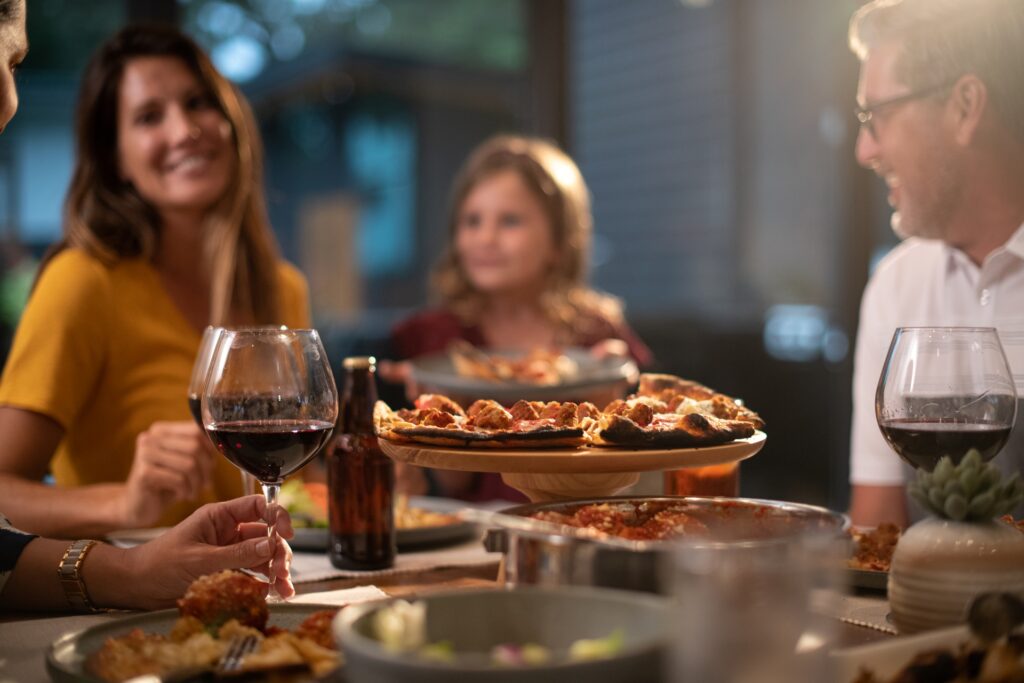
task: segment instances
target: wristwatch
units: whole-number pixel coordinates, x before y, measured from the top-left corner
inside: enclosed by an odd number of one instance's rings
[[[82,565],[87,554],[99,541],[84,539],[74,541],[69,545],[62,558],[57,570],[57,574],[69,604],[76,612],[99,612],[89,598],[81,572]]]

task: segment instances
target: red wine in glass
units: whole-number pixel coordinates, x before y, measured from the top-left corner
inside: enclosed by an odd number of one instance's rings
[[[916,468],[932,471],[942,456],[949,456],[954,464],[958,464],[970,449],[977,449],[984,461],[991,460],[1002,449],[1009,437],[1012,428],[1004,424],[975,422],[956,422],[907,418],[886,421],[879,425],[885,439],[901,459]]]
[[[914,467],[932,471],[944,455],[958,464],[971,449],[977,450],[985,462],[994,458],[1007,442],[1016,418],[1017,400],[1015,383],[997,332],[994,328],[964,327],[902,327],[895,331],[876,391],[875,408],[877,422],[884,438],[900,458]]]
[[[285,477],[299,469],[309,461],[323,445],[335,426],[325,421],[293,419],[269,419],[256,421],[233,421],[216,423],[207,428],[207,433],[223,455],[235,465],[251,474],[263,483],[279,482]]]
[[[198,395],[190,394],[188,397],[188,404],[190,412],[194,420],[200,429],[204,429],[201,412],[201,397]]]

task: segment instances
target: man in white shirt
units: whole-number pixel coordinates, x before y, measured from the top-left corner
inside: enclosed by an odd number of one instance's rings
[[[910,518],[904,488],[908,471],[883,440],[874,418],[874,394],[894,328],[913,325],[964,325],[997,327],[1020,393],[1024,396],[1024,79],[1024,0],[875,0],[855,13],[850,26],[850,46],[862,61],[857,97],[861,125],[856,147],[857,161],[885,180],[893,210],[893,230],[906,239],[880,263],[862,299],[854,369],[854,404],[851,445],[851,518],[855,525],[874,526],[887,520],[905,526]],[[996,461],[1006,472],[1020,470],[1024,452],[1024,429],[1018,428]]]

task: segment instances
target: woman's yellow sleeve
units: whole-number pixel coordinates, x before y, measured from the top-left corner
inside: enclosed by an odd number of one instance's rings
[[[47,264],[31,295],[17,329],[0,384],[0,404],[31,410],[51,417],[67,429],[89,397],[102,371],[108,346],[108,335],[117,333],[111,329],[111,284],[105,266],[77,250],[65,250]]]

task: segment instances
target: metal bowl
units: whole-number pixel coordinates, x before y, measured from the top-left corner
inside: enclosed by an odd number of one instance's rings
[[[426,642],[450,641],[457,656],[453,662],[426,661],[415,654],[388,652],[372,634],[372,616],[389,603],[369,603],[344,609],[335,620],[335,633],[346,659],[345,678],[353,683],[446,683],[453,680],[463,683],[563,683],[577,680],[592,683],[639,683],[661,681],[668,631],[668,603],[664,599],[624,592],[589,588],[560,588],[556,590],[526,587],[505,591],[463,591],[456,593],[429,595],[417,601],[426,603]],[[535,643],[556,651],[564,651],[577,639],[606,637],[621,628],[625,641],[621,651],[606,659],[508,667],[485,663],[491,648],[497,645]]]
[[[543,510],[568,514],[585,505],[606,504],[632,509],[682,506],[686,512],[704,522],[709,531],[699,536],[666,540],[634,541],[617,538],[585,538],[566,527],[565,533],[525,529],[520,525],[502,525],[499,514],[496,523],[498,528],[489,530],[485,543],[489,550],[505,552],[505,581],[512,585],[588,585],[669,594],[669,581],[663,577],[666,558],[682,544],[737,546],[777,546],[781,544],[842,538],[849,522],[845,515],[821,507],[780,501],[734,498],[664,497],[615,497],[563,502],[520,505],[501,511],[505,515],[528,518]]]

